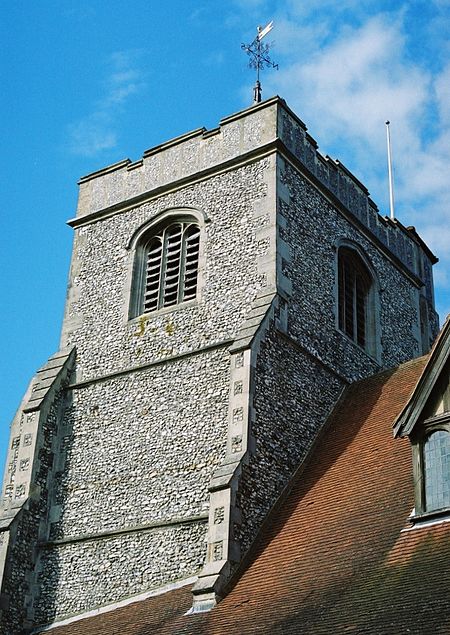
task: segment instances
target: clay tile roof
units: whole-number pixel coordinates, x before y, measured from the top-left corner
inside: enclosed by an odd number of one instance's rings
[[[425,365],[425,357],[352,385],[347,391],[330,418],[304,469],[297,475],[283,501],[273,511],[234,586],[222,602],[209,613],[183,616],[191,604],[190,589],[186,587],[50,631],[50,635],[224,635],[252,634],[277,635],[335,635],[392,634],[441,635],[450,633],[450,521],[409,530],[408,517],[413,507],[413,491],[411,473],[411,450],[407,439],[393,438],[392,424],[412,392]]]

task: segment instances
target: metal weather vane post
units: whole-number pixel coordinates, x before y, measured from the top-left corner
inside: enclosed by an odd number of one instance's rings
[[[261,93],[260,72],[265,66],[278,69],[278,64],[273,63],[269,56],[270,45],[262,42],[262,39],[273,29],[273,20],[263,28],[260,26],[257,27],[257,35],[251,44],[241,44],[241,48],[249,55],[250,59],[249,64],[250,68],[256,69],[257,76],[255,85],[253,91],[253,100],[255,104],[261,102]]]

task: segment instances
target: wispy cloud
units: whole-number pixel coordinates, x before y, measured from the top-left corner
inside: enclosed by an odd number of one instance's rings
[[[105,150],[108,150],[116,146],[117,138],[113,128],[110,116],[104,114],[100,112],[96,112],[69,126],[70,144],[70,148],[73,153],[84,156],[93,156]]]
[[[119,114],[127,101],[142,90],[145,85],[143,74],[138,65],[139,51],[120,51],[113,53],[107,61],[109,72],[100,86],[102,94],[98,101],[93,104],[92,110],[81,119],[69,125],[68,132],[70,149],[73,153],[85,156],[93,156],[117,146],[117,123]]]
[[[217,50],[212,52],[203,59],[203,64],[206,66],[219,67],[223,65],[226,61],[226,56],[224,51]]]

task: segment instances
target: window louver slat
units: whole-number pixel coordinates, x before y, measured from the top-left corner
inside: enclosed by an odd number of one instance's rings
[[[186,300],[195,298],[197,290],[198,257],[199,253],[199,240],[200,234],[199,229],[196,225],[191,225],[186,230],[185,235],[186,239],[185,256],[185,265],[183,285],[183,299]]]
[[[192,299],[196,297],[197,287],[200,229],[195,223],[177,222],[164,228],[160,233],[149,240],[144,248],[144,277],[142,286],[140,312],[147,312],[155,311],[163,307],[175,305],[183,301]]]
[[[165,234],[165,266],[164,279],[161,291],[161,298],[162,296],[161,306],[169,306],[177,303],[181,260],[182,238],[183,227],[180,223],[167,227]]]
[[[158,303],[158,292],[160,280],[162,257],[162,243],[160,237],[156,237],[148,243],[146,258],[146,271],[143,304],[143,308],[144,312],[154,311],[157,307]]]
[[[343,331],[355,342],[365,349],[367,338],[366,336],[367,324],[366,316],[367,305],[371,283],[370,275],[359,257],[350,250],[342,247],[339,254],[338,272],[339,294],[339,328]]]

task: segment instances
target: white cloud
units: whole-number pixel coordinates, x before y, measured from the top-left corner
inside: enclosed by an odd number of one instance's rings
[[[443,9],[450,8],[450,0],[432,0],[432,3],[438,7],[438,8]]]
[[[341,37],[319,51],[310,60],[285,67],[276,82],[283,86],[283,92],[289,91],[302,110],[306,110],[327,134],[349,133],[372,143],[378,138],[377,131],[388,117],[402,122],[408,122],[421,113],[426,98],[428,80],[425,74],[417,68],[411,67],[406,70],[397,53],[402,44],[402,38],[398,28],[386,23],[380,18],[375,18],[359,29],[345,29]]]
[[[277,20],[276,51],[280,56],[280,72],[263,73],[264,96],[279,93],[307,124],[321,146],[322,151],[342,160],[370,189],[373,197],[383,211],[387,211],[386,141],[384,121],[390,118],[394,158],[397,215],[406,225],[413,224],[441,260],[438,270],[437,284],[444,292],[447,278],[442,272],[450,267],[450,190],[448,174],[450,159],[450,64],[440,69],[438,58],[434,67],[423,66],[411,55],[410,38],[402,12],[375,15],[359,21],[353,20],[353,26],[337,21],[333,32],[330,27],[337,13],[355,4],[349,0],[334,10],[329,2],[329,15],[325,20],[311,21],[305,29],[304,14],[314,3],[297,8],[297,13],[304,12],[300,20],[292,14]],[[443,312],[450,312],[450,297],[440,304]]]
[[[116,146],[117,139],[115,134],[112,130],[112,126],[110,120],[97,113],[93,114],[69,126],[70,148],[73,153],[85,156],[93,156],[105,150],[108,150]]]
[[[203,59],[203,64],[206,66],[222,66],[226,61],[226,56],[224,50],[217,50],[213,51]]]
[[[142,74],[136,64],[136,59],[140,51],[119,51],[112,54],[107,62],[110,67],[109,74],[103,83],[103,93],[101,97],[93,107],[92,111],[80,120],[69,125],[68,129],[70,150],[74,153],[85,156],[93,156],[105,150],[109,150],[117,145],[116,122],[121,109],[130,97],[140,92],[145,85]]]
[[[435,86],[437,105],[441,121],[450,126],[450,62],[435,80]]]

